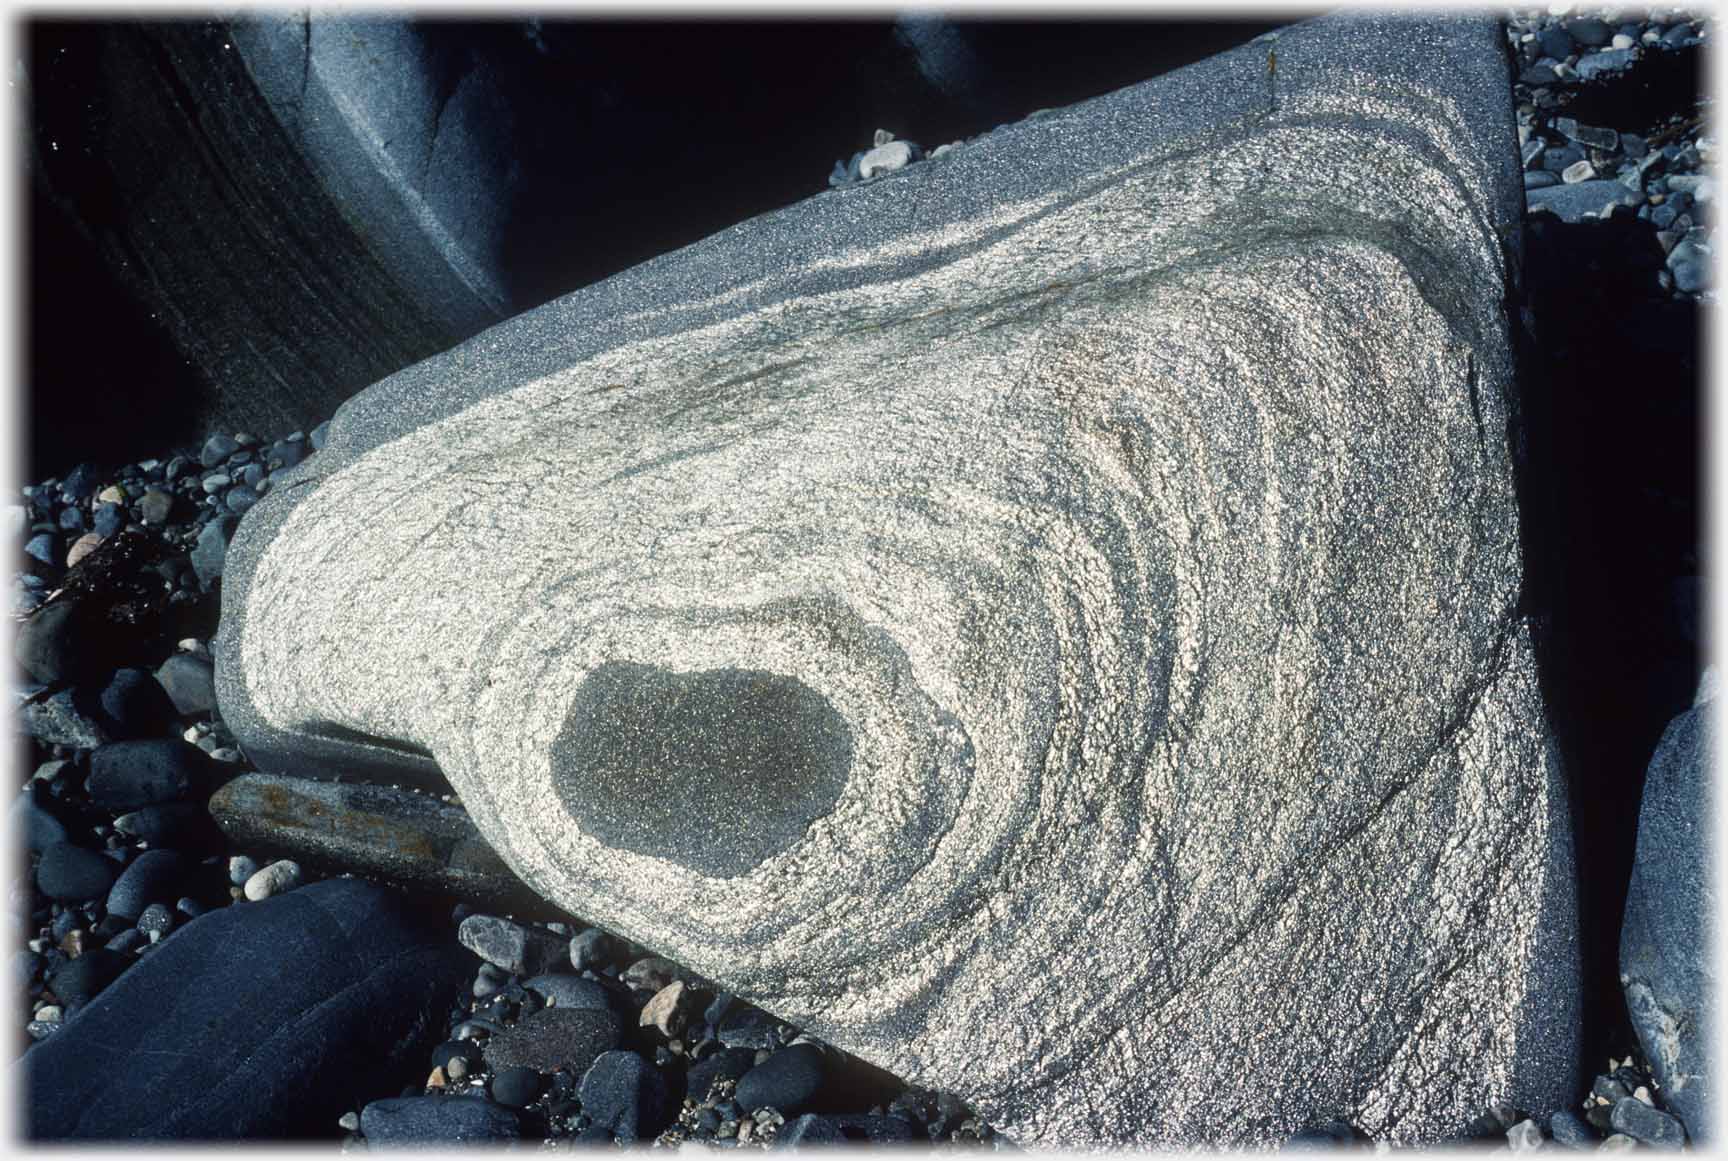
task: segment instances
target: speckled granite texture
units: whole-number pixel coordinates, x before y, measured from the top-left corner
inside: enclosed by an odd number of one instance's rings
[[[1043,1146],[1268,1142],[1337,1116],[1402,1143],[1454,1134],[1495,1099],[1542,1111],[1568,1099],[1576,1022],[1576,945],[1566,804],[1519,609],[1520,563],[1510,449],[1512,370],[1503,305],[1523,206],[1503,50],[1491,21],[1320,19],[1140,86],[1004,129],[877,183],[815,196],[536,310],[378,384],[343,406],[327,449],[247,515],[230,552],[218,673],[222,709],[258,765],[295,772],[446,773],[486,836],[524,880],[572,911],[650,946],[902,1077],[960,1093],[1016,1141]]]

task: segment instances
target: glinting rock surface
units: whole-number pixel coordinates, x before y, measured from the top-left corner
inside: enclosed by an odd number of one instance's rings
[[[506,323],[368,389],[340,411],[325,448],[250,509],[228,554],[217,678],[223,714],[262,769],[446,773],[485,836],[524,881],[571,911],[673,957],[801,1027],[915,1082],[956,1092],[1022,1144],[1270,1143],[1341,1117],[1375,1137],[1412,1143],[1455,1135],[1492,1101],[1547,1111],[1568,1100],[1576,1023],[1576,949],[1566,808],[1521,616],[1505,297],[1523,204],[1505,61],[1491,21],[1347,18],[1318,20],[1143,85],[999,130],[929,162],[753,220]]]

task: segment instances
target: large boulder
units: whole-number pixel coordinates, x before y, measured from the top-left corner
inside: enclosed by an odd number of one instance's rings
[[[260,768],[337,775],[364,764],[404,779],[446,774],[490,844],[538,892],[908,1080],[958,1093],[1016,1141],[1043,1145],[1268,1144],[1338,1118],[1395,1143],[1451,1137],[1494,1102],[1547,1111],[1569,1101],[1577,1023],[1576,928],[1566,803],[1522,616],[1506,300],[1523,204],[1503,51],[1491,20],[1324,18],[1113,95],[1007,127],[930,161],[753,220],[515,319],[377,384],[343,406],[324,451],[248,513],[230,552],[218,664],[221,709]]]
[[[357,880],[323,881],[263,902],[221,908],[191,921],[89,1002],[53,1036],[35,1045],[23,1056],[25,1131],[32,1139],[185,1139],[322,1136],[354,1102],[389,1092],[392,1075],[436,1041],[450,1003],[461,995],[475,961],[448,936],[416,918],[397,895]]]
[[[1716,887],[1712,871],[1713,689],[1690,710],[1671,721],[1647,769],[1639,815],[1636,856],[1625,909],[1620,950],[1621,980],[1630,1016],[1666,1107],[1681,1119],[1693,1143],[1706,1146],[1714,1141],[1711,1107],[1712,1000],[1716,992],[1713,946]]]

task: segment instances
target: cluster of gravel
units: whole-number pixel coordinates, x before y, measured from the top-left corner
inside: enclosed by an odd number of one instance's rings
[[[550,1142],[676,1145],[691,1141],[718,1148],[759,1147],[791,1142],[858,1140],[977,1146],[997,1142],[989,1127],[952,1096],[908,1088],[710,984],[678,965],[595,928],[477,913],[460,904],[453,915],[461,943],[482,959],[468,1000],[450,1013],[444,1041],[429,1054],[426,1082],[342,1114],[347,1146],[434,1140],[449,1136],[453,1111],[465,1114],[464,1131],[487,1139],[527,1138]],[[510,1115],[485,1115],[455,1100],[480,1097]],[[875,1099],[866,1109],[856,1102],[864,1093]]]
[[[1559,3],[1545,10],[1520,10],[1507,16],[1507,30],[1520,68],[1515,84],[1520,148],[1530,212],[1552,214],[1573,223],[1630,213],[1653,227],[1667,266],[1657,275],[1663,287],[1678,295],[1714,300],[1710,282],[1710,213],[1717,190],[1715,180],[1701,171],[1715,156],[1702,105],[1669,112],[1632,132],[1624,128],[1628,117],[1637,119],[1637,103],[1655,89],[1674,88],[1674,75],[1696,67],[1695,55],[1709,43],[1709,25],[1685,10],[1576,9]],[[1612,115],[1623,128],[1593,124]]]

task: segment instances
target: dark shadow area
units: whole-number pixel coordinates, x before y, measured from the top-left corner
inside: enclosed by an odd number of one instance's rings
[[[364,237],[339,237],[340,215],[324,206],[309,167],[275,125],[221,21],[36,21],[25,26],[30,148],[37,154],[27,208],[30,417],[26,469],[33,480],[64,473],[81,460],[108,465],[186,449],[225,415],[280,413],[287,428],[329,416],[307,401],[341,397],[465,336],[441,332],[393,282]],[[470,72],[496,82],[506,111],[484,129],[506,139],[515,197],[503,208],[501,277],[518,312],[759,215],[826,191],[829,171],[884,128],[930,148],[1130,84],[1219,53],[1278,25],[1263,21],[971,22],[904,26],[879,18],[829,21],[419,21],[414,61],[445,95]]]
[[[523,54],[509,73],[513,108],[533,111],[521,119],[516,153],[529,173],[509,231],[505,263],[517,304],[522,310],[708,236],[730,225],[825,191],[832,164],[870,146],[879,127],[930,149],[1022,118],[1031,112],[1091,98],[1214,55],[1279,25],[1263,21],[955,22],[920,52],[916,38],[887,20],[683,24],[656,22],[545,22],[534,31],[542,51]]]
[[[1696,303],[1677,299],[1657,283],[1664,256],[1653,227],[1627,212],[1607,221],[1567,224],[1545,213],[1527,219],[1525,280],[1536,350],[1526,352],[1522,407],[1526,454],[1520,477],[1528,601],[1539,627],[1537,646],[1545,695],[1567,769],[1575,834],[1584,964],[1584,1075],[1599,1071],[1608,1055],[1624,1055],[1636,1048],[1619,985],[1617,960],[1621,920],[1633,861],[1644,770],[1668,721],[1689,706],[1702,665],[1699,506],[1702,468],[1699,321]]]
[[[1622,73],[1606,76],[1565,91],[1559,109],[1582,123],[1629,132],[1646,132],[1668,117],[1692,114],[1704,82],[1704,57],[1697,46],[1672,48],[1646,52]]]
[[[29,482],[63,474],[80,461],[113,467],[144,454],[159,454],[203,436],[198,420],[210,394],[199,372],[176,348],[166,327],[135,297],[125,291],[91,244],[33,188],[27,205],[28,227],[25,236],[31,278],[22,321],[25,423],[28,433],[20,466]]]

